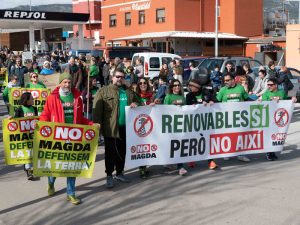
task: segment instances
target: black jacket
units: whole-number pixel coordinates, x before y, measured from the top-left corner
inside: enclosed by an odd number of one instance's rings
[[[211,101],[216,102],[216,97],[212,90],[210,90],[206,88],[202,88],[202,90],[195,94],[191,92],[189,92],[186,96],[186,105],[201,104],[203,103],[203,101],[207,102]],[[202,101],[197,101],[196,95],[197,96],[199,95],[202,94]]]

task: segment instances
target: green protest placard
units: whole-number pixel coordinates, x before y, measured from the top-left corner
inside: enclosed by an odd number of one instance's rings
[[[10,108],[9,113],[12,117],[13,116],[16,109],[17,108],[20,106],[20,101],[21,97],[24,92],[30,92],[32,95],[34,99],[34,106],[37,107],[39,116],[42,113],[46,100],[50,93],[50,90],[46,88],[10,88],[9,91],[9,100]]]
[[[92,177],[93,169],[94,169],[96,153],[97,149],[99,132],[96,127],[92,126],[44,122],[39,121],[37,127],[34,132],[34,149],[33,160],[34,176],[75,177],[84,177],[88,178]]]
[[[34,126],[37,120],[38,122],[38,117],[25,117],[27,118],[7,119],[2,120],[3,130],[3,139],[4,147],[5,161],[7,165],[24,164],[33,162],[32,161],[33,136]]]

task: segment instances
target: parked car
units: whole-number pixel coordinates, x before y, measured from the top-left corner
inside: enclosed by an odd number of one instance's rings
[[[215,57],[211,58],[207,58],[202,61],[198,66],[199,70],[201,67],[207,70],[208,73],[212,73],[210,72],[213,71],[216,65],[219,65],[220,69],[220,71],[223,73],[225,71],[225,67],[228,62],[231,62],[235,67],[239,65],[239,66],[243,66],[243,64],[248,63],[250,66],[250,68],[262,66],[262,63],[257,60],[247,57]]]
[[[195,62],[195,67],[196,67],[206,58],[202,57],[192,57],[190,58],[184,58],[180,60],[182,66],[184,71],[183,76],[183,80],[185,80],[185,81],[189,79],[191,71],[189,65],[190,62],[193,61]]]
[[[288,96],[290,97],[295,96],[297,97],[298,101],[300,101],[300,71],[294,68],[288,67],[287,67],[289,72],[288,75],[289,79],[290,79],[294,86],[294,88],[288,92]],[[252,70],[256,77],[258,77],[259,67],[253,67]],[[275,68],[278,72],[280,70],[280,66],[276,66]],[[265,69],[267,69],[267,66],[264,66]]]
[[[179,55],[167,53],[149,52],[142,52],[138,53],[135,53],[132,58],[131,63],[133,67],[134,65],[135,67],[136,59],[140,59],[142,64],[144,67],[144,77],[152,79],[159,76],[160,69],[161,67],[164,63],[168,64],[172,61],[170,60],[178,59],[182,59]]]

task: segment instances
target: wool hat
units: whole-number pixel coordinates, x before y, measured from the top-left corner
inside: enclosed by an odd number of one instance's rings
[[[200,89],[201,87],[201,82],[197,79],[192,79],[189,81],[189,85],[193,86]]]
[[[71,74],[65,72],[61,74],[60,73],[59,79],[59,83],[60,83],[65,79],[72,80],[72,78]]]

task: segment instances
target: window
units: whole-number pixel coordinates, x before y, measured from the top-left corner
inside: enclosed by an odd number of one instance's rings
[[[160,68],[160,62],[158,57],[151,57],[150,60],[150,68]]]
[[[156,22],[159,23],[164,23],[165,21],[165,9],[164,8],[162,9],[157,9],[156,12]]]
[[[139,24],[145,24],[145,11],[143,10],[141,11],[139,11]]]
[[[110,27],[115,27],[117,24],[117,19],[116,14],[111,15],[109,16],[110,20],[110,25],[109,23]]]
[[[125,13],[125,25],[127,26],[131,25],[131,13],[129,12],[127,13]]]

